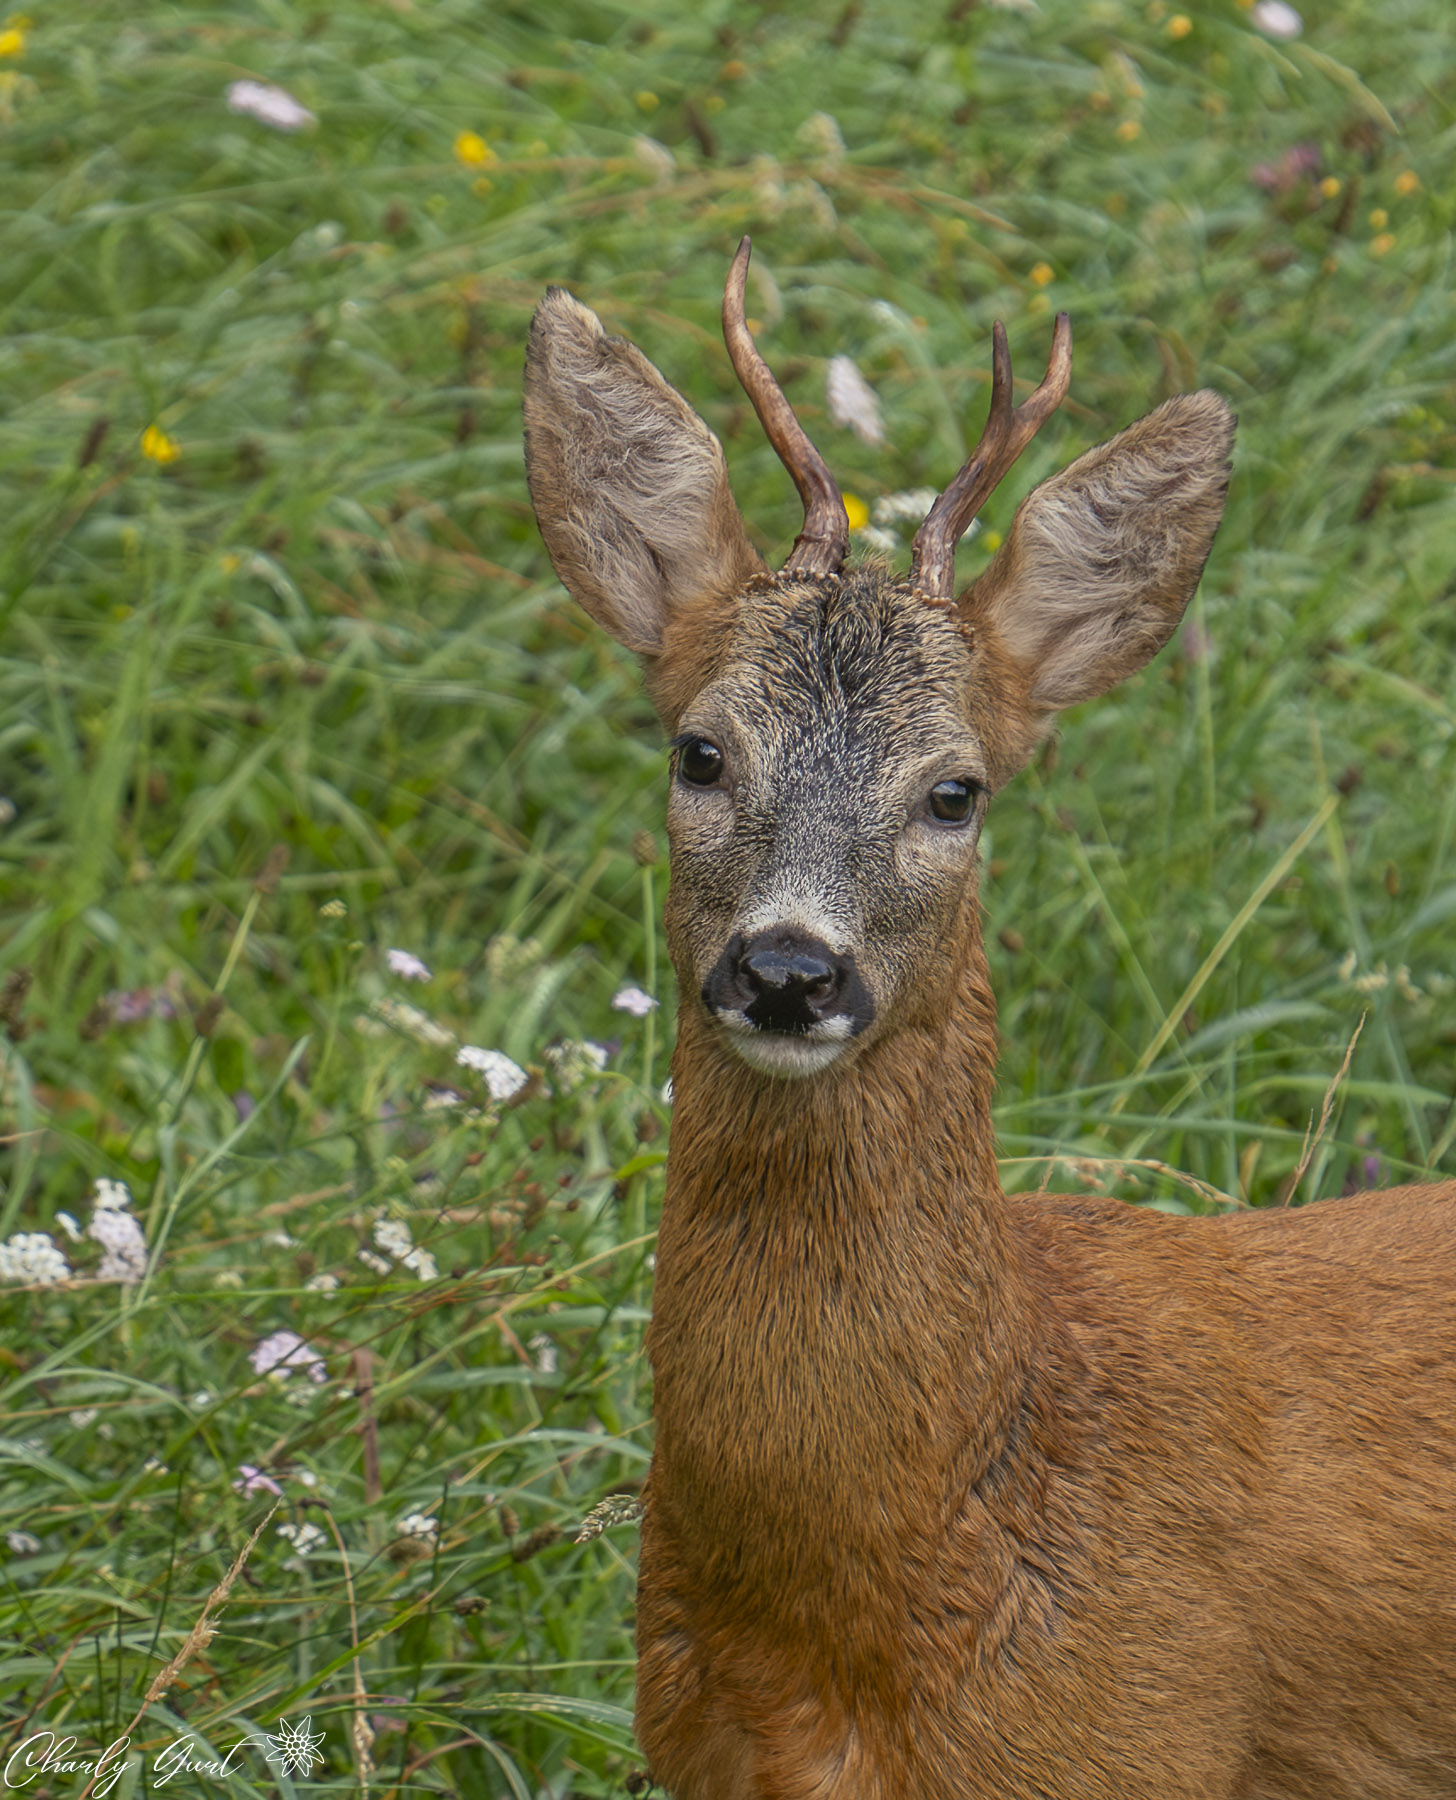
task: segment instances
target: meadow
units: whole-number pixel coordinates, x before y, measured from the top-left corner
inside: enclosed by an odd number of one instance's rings
[[[470,4],[465,0],[45,3],[0,18],[0,1713],[7,1745],[50,1731],[88,1755],[130,1733],[119,1797],[159,1785],[171,1745],[230,1769],[173,1768],[169,1791],[605,1797],[630,1781],[634,1503],[650,1453],[650,1380],[641,1349],[670,1116],[673,986],[660,935],[665,749],[630,660],[589,627],[553,579],[525,497],[519,412],[524,330],[545,285],[563,283],[644,348],[723,437],[738,497],[766,555],[781,560],[800,521],[794,494],[731,375],[716,325],[723,273],[742,232],[755,237],[749,304],[759,342],[864,523],[888,497],[946,482],[981,429],[995,317],[1033,381],[1063,307],[1077,330],[1073,394],[987,509],[959,564],[973,576],[1033,483],[1177,390],[1216,386],[1241,419],[1228,513],[1186,626],[1145,675],[1070,720],[990,815],[982,889],[1004,1038],[998,1120],[1006,1186],[1085,1186],[1167,1209],[1286,1204],[1456,1169],[1456,318],[1452,290],[1456,61],[1447,0],[1308,0],[1302,35],[1280,37],[1234,0],[1004,0]],[[851,357],[878,398],[883,444],[832,418],[824,379],[831,357]],[[32,1791],[83,1800],[85,1773],[50,1773]],[[913,523],[872,541],[904,567]]]

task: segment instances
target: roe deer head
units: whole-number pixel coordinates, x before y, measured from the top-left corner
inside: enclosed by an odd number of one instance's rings
[[[955,596],[955,541],[1069,385],[1070,328],[1058,320],[1046,380],[1016,409],[1004,335],[997,326],[987,434],[920,528],[908,579],[873,564],[845,572],[847,522],[838,490],[755,349],[743,321],[746,239],[728,281],[723,322],[733,364],[805,503],[805,525],[781,574],[771,574],[748,539],[715,437],[648,361],[563,290],[550,289],[532,324],[526,379],[527,472],[542,533],[562,582],[603,628],[643,657],[648,688],[671,739],[669,940],[681,994],[672,1139],[651,1332],[657,1442],[642,1529],[638,1730],[656,1779],[681,1800],[1092,1800],[1456,1795],[1456,1225],[1453,1183],[1272,1215],[1177,1219],[1104,1201],[1001,1193],[990,1126],[996,1038],[976,896],[976,843],[990,798],[1022,767],[1059,712],[1140,669],[1171,636],[1197,583],[1222,512],[1234,420],[1213,392],[1176,397],[1031,492],[986,572]]]

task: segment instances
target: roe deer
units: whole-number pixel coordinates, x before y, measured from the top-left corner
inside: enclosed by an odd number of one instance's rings
[[[608,632],[644,658],[648,689],[672,739],[668,932],[681,995],[672,1140],[650,1335],[657,1437],[642,1529],[637,1723],[653,1779],[679,1800],[1378,1800],[1456,1793],[1456,1182],[1229,1217],[1175,1217],[1099,1199],[1001,1192],[991,1130],[996,1028],[977,910],[976,843],[988,800],[1027,760],[1058,710],[1112,687],[1168,641],[1196,585],[1222,512],[1234,419],[1214,392],[1175,397],[1032,492],[984,575],[955,599],[954,544],[1070,381],[1070,328],[1059,318],[1047,380],[1019,409],[999,325],[987,435],[921,527],[908,580],[873,564],[843,572],[848,526],[840,493],[749,338],[743,316],[747,239],[730,273],[723,318],[733,365],[805,503],[805,526],[781,575],[763,566],[732,499],[720,443],[649,362],[562,289],[549,290],[531,326],[525,397],[529,483],[544,539],[564,585]]]

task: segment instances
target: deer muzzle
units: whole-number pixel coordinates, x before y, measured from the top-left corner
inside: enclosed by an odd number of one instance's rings
[[[738,1053],[754,1067],[775,1074],[810,1074],[830,1063],[874,1018],[874,1004],[850,954],[837,952],[798,926],[782,925],[732,937],[703,985],[702,1001]]]

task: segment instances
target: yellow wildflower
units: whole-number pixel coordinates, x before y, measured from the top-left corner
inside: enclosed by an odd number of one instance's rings
[[[1421,184],[1419,176],[1413,171],[1407,170],[1401,173],[1395,178],[1394,185],[1396,193],[1402,196],[1407,196],[1419,190]]]
[[[180,452],[178,445],[155,423],[148,426],[142,435],[141,442],[142,455],[160,465],[170,464],[179,458]]]
[[[1371,254],[1378,257],[1382,257],[1395,247],[1396,241],[1395,235],[1389,232],[1382,232],[1371,240],[1369,247]]]
[[[1370,226],[1378,232],[1384,230],[1388,223],[1388,214],[1385,208],[1376,208],[1371,210],[1368,219]]]
[[[1055,279],[1055,271],[1048,263],[1041,261],[1034,265],[1029,274],[1030,281],[1039,288],[1049,285]]]
[[[11,26],[0,31],[0,57],[18,57],[23,53],[26,41],[26,35],[23,29],[16,26]]]
[[[869,522],[870,515],[867,504],[859,497],[846,491],[842,496],[850,531],[862,530]]]
[[[473,131],[466,130],[458,133],[454,141],[454,153],[458,162],[468,168],[479,168],[488,166],[498,160],[496,153],[480,135]]]
[[[1342,189],[1342,184],[1337,177],[1331,175],[1323,178],[1319,184],[1319,190],[1322,196],[1328,199],[1338,196]]]
[[[1125,119],[1117,126],[1115,135],[1120,142],[1130,143],[1136,140],[1141,134],[1141,123],[1134,119]]]
[[[634,95],[635,103],[640,111],[649,113],[655,111],[660,104],[659,97],[653,92],[649,90],[640,90]]]
[[[1002,534],[993,530],[981,534],[980,541],[988,552],[993,552],[1000,548],[1002,541]]]
[[[1185,14],[1176,14],[1168,22],[1166,28],[1167,36],[1176,42],[1186,37],[1193,31],[1193,21]]]

